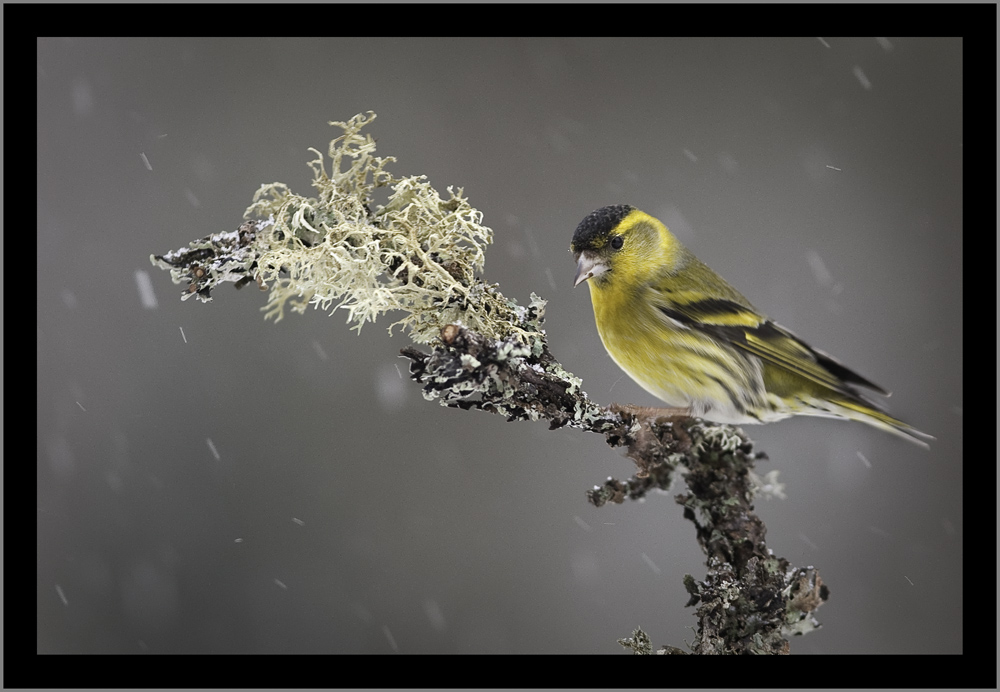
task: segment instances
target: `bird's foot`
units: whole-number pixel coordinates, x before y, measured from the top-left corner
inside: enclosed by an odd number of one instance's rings
[[[627,404],[612,403],[608,409],[614,413],[623,414],[629,414],[636,418],[649,424],[680,421],[691,417],[690,408],[656,407],[644,407]]]
[[[627,404],[612,403],[609,410],[624,417],[627,415],[638,421],[643,428],[650,431],[655,427],[669,423],[673,435],[679,444],[682,451],[690,449],[692,442],[690,435],[683,425],[676,424],[692,418],[689,408],[657,407],[643,407]]]

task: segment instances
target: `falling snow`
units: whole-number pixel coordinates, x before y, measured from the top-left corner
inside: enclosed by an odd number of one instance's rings
[[[642,553],[641,556],[644,562],[651,568],[653,572],[657,575],[661,574],[661,570],[646,553]]]
[[[387,639],[391,648],[395,651],[398,651],[398,647],[394,638],[387,625],[383,625],[382,628],[383,632]]]
[[[815,250],[810,250],[806,252],[806,257],[815,278],[818,284],[824,287],[829,287],[832,282],[832,277],[820,256]]]
[[[389,413],[393,413],[402,410],[405,406],[409,396],[409,382],[403,379],[397,365],[393,363],[384,365],[377,370],[375,394],[382,409]]]
[[[329,359],[328,355],[321,345],[318,340],[313,340],[312,343],[314,349],[321,360],[326,361]]]
[[[854,74],[861,84],[865,90],[872,90],[872,84],[863,71],[860,66],[855,66],[853,69]]]
[[[150,277],[148,272],[141,270],[135,270],[135,278],[142,306],[146,309],[156,309],[158,304]]]
[[[558,290],[557,285],[550,267],[546,267],[545,272],[548,282],[552,291],[555,292]]]
[[[425,599],[423,604],[425,613],[432,627],[438,632],[446,630],[446,622],[441,608],[438,602],[432,599]]]

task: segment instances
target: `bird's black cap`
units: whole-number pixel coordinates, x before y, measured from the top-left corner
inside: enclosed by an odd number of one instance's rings
[[[571,251],[578,252],[588,249],[597,249],[603,246],[612,230],[627,216],[636,209],[629,205],[606,206],[596,210],[583,219],[575,230],[571,245]]]

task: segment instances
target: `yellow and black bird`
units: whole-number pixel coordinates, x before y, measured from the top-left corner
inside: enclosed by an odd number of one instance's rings
[[[573,285],[588,281],[598,330],[608,354],[633,380],[674,409],[673,414],[700,417],[720,423],[739,424],[771,422],[797,414],[857,420],[901,436],[925,447],[929,436],[896,419],[858,391],[863,386],[887,397],[889,393],[767,318],[743,296],[681,244],[661,221],[629,205],[606,206],[588,215],[577,227],[570,246],[578,265]]]

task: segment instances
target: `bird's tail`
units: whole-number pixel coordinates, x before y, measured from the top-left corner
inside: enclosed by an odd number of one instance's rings
[[[936,439],[932,436],[922,432],[899,420],[859,397],[857,400],[842,398],[826,402],[839,408],[835,415],[862,422],[904,438],[929,450],[928,441]]]

